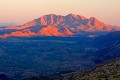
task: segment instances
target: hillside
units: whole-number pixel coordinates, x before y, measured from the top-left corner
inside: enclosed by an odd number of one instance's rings
[[[82,72],[73,72],[71,73],[67,72],[69,73],[64,72],[64,73],[55,74],[48,76],[41,76],[37,74],[31,73],[24,74],[24,76],[22,80],[120,80],[120,58],[118,58],[113,60],[112,60],[104,63],[91,70],[84,72],[80,73]],[[6,74],[2,73],[0,73],[0,80],[15,80],[11,78],[8,78],[8,76]]]
[[[62,75],[64,76],[63,80],[120,80],[120,58],[113,60],[100,65],[94,69],[85,73],[81,75],[82,74],[75,72],[77,73],[75,73],[69,74],[71,75],[69,78],[69,76],[66,77],[66,74],[64,74]],[[68,75],[70,75],[68,74],[67,74]]]
[[[55,74],[48,76],[38,76],[40,75],[34,76],[30,76],[26,78],[22,79],[25,80],[120,80],[120,58],[118,58],[113,60],[112,60],[104,63],[100,65],[99,65],[95,68],[94,69],[83,72],[78,72],[80,71],[76,72],[67,72],[66,74],[66,72]]]
[[[93,61],[96,63],[100,63],[105,61],[106,60],[114,59],[118,57],[120,57],[120,31],[116,31],[118,32],[113,32],[103,36],[101,36],[93,40],[94,47],[95,45],[98,49],[99,47],[99,50],[95,52],[94,56],[93,59],[94,57]]]
[[[106,34],[108,35],[103,35],[98,37],[93,40],[94,46],[99,47],[99,48],[102,47],[102,48],[105,47],[110,47],[113,43],[118,42],[120,41],[120,31],[115,31],[117,32],[113,32]]]
[[[100,49],[95,53],[94,58],[94,62],[96,63],[100,63],[105,61],[106,60],[114,59],[118,57],[120,57],[120,41],[116,42],[112,43],[114,44],[109,45],[109,47],[107,47]],[[99,57],[98,58],[98,56],[99,56]]]

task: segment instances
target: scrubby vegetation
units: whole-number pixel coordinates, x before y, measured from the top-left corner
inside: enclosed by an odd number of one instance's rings
[[[120,37],[119,39],[120,33],[119,35],[117,31],[117,36],[116,33],[113,33],[106,35],[107,39],[105,39],[105,35],[94,39],[90,38],[76,37],[71,38],[67,37],[63,38],[59,37],[41,37],[21,38],[16,38],[0,39],[0,79],[3,80],[119,80],[120,72],[120,59],[117,57],[120,57]],[[105,63],[103,63],[107,61],[115,59],[117,59],[116,60]],[[95,68],[96,64],[100,66]],[[100,65],[98,64],[102,64],[103,65]],[[113,41],[108,41],[111,40]]]

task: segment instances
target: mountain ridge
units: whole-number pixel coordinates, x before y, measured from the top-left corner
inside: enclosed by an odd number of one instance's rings
[[[97,34],[98,32],[105,33],[103,32],[119,31],[120,29],[119,27],[109,25],[105,24],[94,17],[92,17],[88,19],[83,16],[78,15],[74,14],[69,14],[65,16],[58,15],[52,14],[48,14],[50,15],[41,16],[40,18],[36,19],[33,20],[22,25],[18,26],[9,26],[4,28],[0,28],[0,32],[2,31],[11,30],[15,30],[15,31],[8,34],[8,33],[3,34],[1,35],[0,33],[0,38],[4,38],[13,36],[72,36],[81,35],[85,35],[84,32],[87,33],[95,32],[96,33],[90,35],[99,35]],[[19,35],[15,34],[12,33],[18,33],[19,31]],[[25,32],[27,30],[29,33],[30,31],[30,34]],[[49,27],[51,26],[52,28]],[[89,36],[88,34],[87,36]],[[21,32],[21,35],[20,34]],[[32,32],[32,35],[31,34]],[[9,36],[6,36],[7,35]]]

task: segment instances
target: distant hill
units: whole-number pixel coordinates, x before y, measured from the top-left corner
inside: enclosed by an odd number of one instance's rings
[[[18,24],[12,23],[0,23],[0,27],[4,27],[11,26],[16,26]]]
[[[104,48],[102,47],[110,47],[111,44],[112,46],[112,44],[117,42],[120,41],[120,31],[115,31],[117,32],[111,32],[106,35],[103,35],[98,37],[93,40],[94,46],[100,47]]]
[[[107,46],[107,47],[100,49],[95,53],[94,57],[94,61],[95,63],[99,63],[103,62],[107,60],[116,59],[114,58],[120,57],[120,41],[116,42],[114,42],[114,43]],[[109,46],[109,47],[108,48],[108,46]]]
[[[84,16],[77,15],[75,14],[69,14],[65,16],[52,14],[47,15],[43,16],[42,16],[39,18],[26,23],[24,25],[14,26],[9,26],[4,28],[0,28],[0,33],[2,32],[5,34],[1,34],[0,37],[0,38],[4,38],[14,36],[28,37],[29,36],[82,36],[93,37],[97,36],[110,32],[115,31],[119,31],[120,29],[119,27],[109,25],[105,24],[97,19],[93,17],[89,18],[89,19],[84,17]],[[6,33],[9,32],[11,33]]]

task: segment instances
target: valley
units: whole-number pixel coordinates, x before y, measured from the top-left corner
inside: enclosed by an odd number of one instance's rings
[[[52,14],[48,14],[50,15],[45,15],[21,25],[16,26],[12,26],[0,27],[0,79],[2,78],[6,78],[6,80],[38,80],[81,80],[81,77],[85,78],[83,76],[78,76],[86,73],[87,72],[92,69],[96,69],[97,64],[98,65],[103,64],[107,61],[113,60],[120,57],[120,29],[119,27],[106,24],[93,17],[89,18],[85,18],[84,16],[73,14],[69,14],[65,16]],[[92,76],[85,76],[86,79],[82,79],[84,80],[88,79],[89,80],[87,77],[91,79],[90,77]],[[90,75],[94,75],[91,71]]]
[[[119,43],[120,39],[119,36],[119,32],[113,32],[114,33],[110,33],[107,35],[101,36],[96,38],[80,37],[35,37],[12,37],[5,39],[0,39],[0,65],[0,72],[2,72],[6,74],[14,79],[20,79],[24,77],[25,79],[28,75],[29,78],[33,76],[33,77],[39,75],[43,76],[47,76],[55,73],[56,74],[62,72],[66,73],[75,72],[87,71],[87,70],[95,68],[96,65],[101,64],[109,60],[118,58],[120,57],[119,46],[120,46]],[[112,37],[105,39],[103,38],[108,37],[109,37],[109,35]],[[110,40],[114,39],[113,41],[108,42],[109,38]],[[101,44],[101,42],[103,43],[105,44]],[[46,80],[44,79],[43,79],[41,80]],[[25,75],[27,76],[22,76]],[[104,43],[103,41],[104,39]]]

